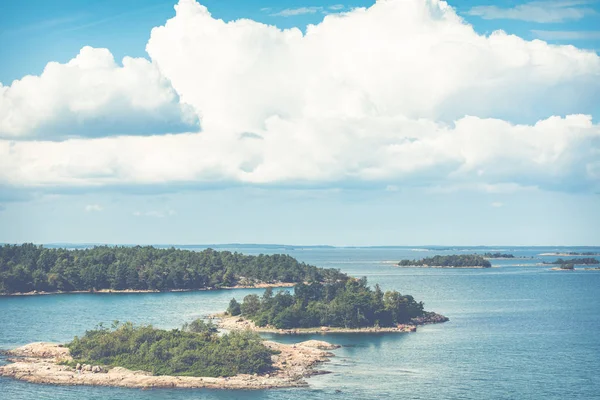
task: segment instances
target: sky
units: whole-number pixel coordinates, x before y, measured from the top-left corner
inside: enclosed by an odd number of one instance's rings
[[[380,0],[376,1],[120,0],[1,2],[0,8],[0,242],[148,244],[273,243],[303,245],[600,245],[600,1],[590,0],[496,1]]]

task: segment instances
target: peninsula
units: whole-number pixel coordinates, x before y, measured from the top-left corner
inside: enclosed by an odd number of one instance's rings
[[[255,334],[248,332],[234,332],[219,336],[213,326],[198,320],[180,330],[165,331],[146,326],[136,327],[129,323],[108,329],[100,327],[65,345],[45,343],[35,343],[6,352],[11,363],[0,367],[0,375],[34,383],[69,385],[90,385],[138,388],[207,388],[230,389],[262,389],[307,386],[304,378],[321,372],[315,370],[315,366],[328,360],[333,354],[325,351],[339,347],[325,342],[313,340],[291,345],[262,340]]]
[[[206,290],[225,288],[289,286],[299,282],[314,281],[324,282],[341,279],[347,276],[335,269],[324,269],[302,263],[287,255],[261,255],[255,256],[209,249],[199,252],[172,248],[162,249],[151,247],[100,246],[83,249],[48,248],[31,244],[0,246],[0,295],[88,292],[144,292]]]
[[[374,290],[367,286],[366,278],[359,279],[349,278],[349,280],[326,284],[317,283],[296,285],[294,294],[283,290],[274,295],[272,289],[267,289],[261,297],[253,294],[245,296],[241,305],[236,299],[232,299],[225,314],[215,315],[219,320],[219,327],[231,330],[249,330],[259,332],[286,333],[375,332],[414,332],[417,325],[446,322],[448,318],[432,312],[424,311],[424,303],[415,301],[411,295],[402,295],[396,291],[383,292],[377,284]]]
[[[397,265],[401,267],[416,267],[439,268],[490,268],[491,264],[487,259],[480,255],[472,254],[467,254],[465,255],[448,255],[442,256],[438,255],[417,260],[401,260]]]

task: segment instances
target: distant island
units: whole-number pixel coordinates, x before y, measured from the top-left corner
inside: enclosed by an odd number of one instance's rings
[[[600,264],[600,261],[594,258],[584,258],[564,259],[560,258],[553,262],[545,262],[542,264],[553,265],[593,265]]]
[[[214,326],[198,320],[179,329],[167,331],[147,326],[135,326],[131,323],[115,324],[110,330],[101,326],[63,346],[49,343],[35,343],[6,352],[11,363],[0,367],[0,375],[36,383],[67,385],[91,385],[148,388],[159,387],[176,388],[262,389],[307,386],[303,378],[315,374],[314,366],[327,360],[334,355],[323,350],[340,347],[324,342],[315,340],[289,345],[262,340],[255,332],[234,332],[218,335]]]
[[[262,297],[253,294],[245,296],[241,305],[235,298],[231,300],[227,312],[220,316],[220,327],[230,329],[249,329],[260,332],[290,333],[327,332],[403,332],[414,331],[416,325],[449,321],[448,318],[432,312],[425,312],[423,302],[416,302],[412,296],[393,291],[383,292],[377,284],[374,290],[367,286],[366,278],[358,279],[350,278],[345,281],[323,284],[316,282],[309,284],[301,283],[295,286],[294,294],[283,290],[274,295],[272,289],[266,289]]]
[[[110,292],[180,291],[240,287],[291,286],[295,283],[309,281],[325,282],[345,279],[346,275],[335,269],[325,269],[298,262],[295,258],[282,254],[253,256],[210,249],[199,252],[172,248],[158,249],[151,246],[140,247],[104,246],[82,249],[47,248],[32,244],[0,246],[0,294],[30,294],[72,292]]]
[[[539,255],[542,256],[558,256],[562,257],[575,256],[600,256],[600,253],[596,252],[553,252],[549,253],[543,253]]]
[[[419,267],[442,268],[491,268],[491,263],[481,255],[471,254],[467,254],[465,255],[448,255],[442,256],[438,255],[417,260],[401,260],[397,265],[401,267]]]
[[[558,267],[552,268],[552,270],[565,270],[574,271],[574,264],[568,263],[570,264],[562,264]]]
[[[503,253],[496,252],[496,253],[487,252],[482,255],[484,258],[493,259],[512,259],[516,257],[513,254]]]

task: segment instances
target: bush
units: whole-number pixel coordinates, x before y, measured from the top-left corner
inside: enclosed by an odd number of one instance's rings
[[[271,356],[273,352],[264,346],[261,339],[257,334],[249,332],[233,332],[220,336],[216,335],[210,325],[198,320],[186,326],[184,330],[177,329],[169,331],[156,329],[151,326],[135,326],[129,322],[110,329],[99,326],[95,330],[87,331],[82,338],[75,337],[73,341],[67,345],[75,362],[123,367],[129,369],[147,371],[157,375],[202,376],[208,377],[231,376],[242,374],[266,373],[272,370]],[[200,330],[196,334],[191,330]]]

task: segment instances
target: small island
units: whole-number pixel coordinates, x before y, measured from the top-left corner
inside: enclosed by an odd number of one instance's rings
[[[254,295],[247,295],[241,304],[234,298],[230,303],[226,313],[214,316],[219,319],[219,327],[231,330],[249,330],[260,332],[282,333],[286,334],[343,332],[348,333],[371,332],[414,332],[417,325],[446,322],[448,318],[432,312],[424,311],[423,302],[417,302],[411,295],[402,295],[396,291],[383,292],[377,284],[374,290],[367,286],[366,278],[359,279],[351,278],[345,281],[323,284],[316,282],[309,284],[297,284],[293,294],[283,290],[274,295],[272,289],[267,289],[261,297]]]
[[[263,389],[307,386],[304,378],[321,372],[314,370],[315,366],[328,360],[334,354],[324,351],[340,347],[324,342],[315,340],[289,345],[263,340],[253,332],[233,332],[219,336],[212,324],[198,320],[182,328],[169,331],[156,329],[151,326],[135,326],[131,323],[117,324],[110,329],[99,327],[65,345],[45,343],[35,343],[6,352],[11,363],[0,367],[0,375],[34,383],[69,385],[92,385],[137,388],[207,388],[230,389]]]
[[[541,253],[540,256],[557,256],[561,257],[578,256],[600,256],[600,253],[596,252],[551,252],[549,253]]]
[[[558,267],[555,267],[551,269],[553,270],[559,270],[574,271],[574,264],[568,263],[570,264],[562,264]]]
[[[225,288],[264,287],[279,287],[292,286],[297,282],[314,281],[323,282],[345,278],[345,274],[335,269],[325,269],[299,262],[294,258],[283,254],[250,256],[234,252],[207,249],[199,252],[172,248],[162,249],[149,246],[100,246],[82,249],[47,248],[31,244],[0,246],[0,295],[71,293],[98,293],[178,291],[205,290]]]
[[[473,254],[466,254],[464,255],[438,255],[417,260],[401,260],[397,265],[401,267],[416,267],[439,268],[491,268],[491,263],[481,255]]]
[[[487,259],[512,259],[516,258],[513,254],[496,252],[496,253],[487,252],[482,255],[482,256]]]
[[[560,258],[553,262],[544,262],[544,264],[549,265],[595,265],[600,264],[600,261],[594,258],[584,258],[564,259]]]

